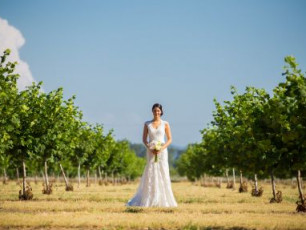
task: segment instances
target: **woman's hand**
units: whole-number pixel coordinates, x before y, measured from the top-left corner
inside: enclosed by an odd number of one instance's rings
[[[159,154],[158,153],[158,150],[153,149],[153,150],[150,151],[155,155]]]
[[[156,154],[160,154],[163,150],[163,148],[159,149],[161,150],[152,150],[152,153],[158,155]]]

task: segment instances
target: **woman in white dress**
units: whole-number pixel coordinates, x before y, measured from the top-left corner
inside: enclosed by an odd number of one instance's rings
[[[145,122],[143,132],[143,142],[147,149],[146,158],[147,156],[147,162],[137,191],[133,198],[127,202],[126,206],[162,207],[177,207],[177,203],[172,192],[168,160],[168,152],[167,148],[170,144],[172,140],[170,127],[168,122],[161,119],[163,113],[162,106],[157,103],[153,105],[152,110],[154,118],[150,121]],[[151,144],[157,142],[161,143],[162,145],[160,150],[152,150]],[[167,140],[165,143],[165,135],[166,134]],[[147,137],[149,137],[149,141],[148,143]],[[155,157],[156,154],[157,160]]]

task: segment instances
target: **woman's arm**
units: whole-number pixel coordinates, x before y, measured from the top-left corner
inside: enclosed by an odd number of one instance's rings
[[[148,129],[146,124],[144,125],[143,134],[143,144],[147,147],[145,148],[149,148],[147,140]]]
[[[167,138],[167,142],[163,145],[161,149],[158,153],[162,152],[164,149],[165,149],[171,144],[172,140],[171,130],[168,122],[167,124],[166,122],[165,127],[165,131]]]

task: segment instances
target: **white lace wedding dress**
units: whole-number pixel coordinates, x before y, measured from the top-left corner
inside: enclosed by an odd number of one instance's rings
[[[126,206],[133,206],[156,207],[177,207],[177,203],[173,195],[171,186],[171,182],[169,172],[168,155],[168,151],[166,147],[158,156],[158,162],[154,162],[154,154],[147,149],[146,158],[147,156],[147,162],[137,191],[133,198],[129,200],[126,204]],[[161,120],[161,124],[155,129],[152,125],[152,121],[145,122],[148,128],[149,142],[154,141],[159,141],[165,144],[165,127],[166,121]]]

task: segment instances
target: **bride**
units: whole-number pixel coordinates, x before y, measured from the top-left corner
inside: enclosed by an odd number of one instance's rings
[[[154,118],[150,121],[145,122],[143,133],[143,142],[147,149],[147,162],[137,191],[133,198],[127,202],[126,206],[162,207],[177,207],[177,203],[172,193],[171,182],[169,173],[168,154],[167,148],[170,144],[172,140],[171,135],[170,127],[168,122],[161,119],[163,114],[162,105],[156,103],[153,105],[152,110]],[[167,137],[167,142],[165,142],[165,133]],[[146,140],[149,135],[149,142]]]

